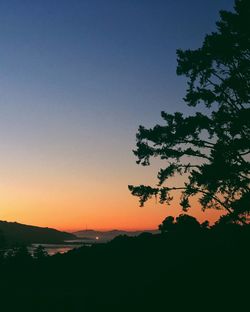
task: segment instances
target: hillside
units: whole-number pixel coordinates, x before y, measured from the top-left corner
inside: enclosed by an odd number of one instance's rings
[[[71,234],[66,232],[62,232],[55,229],[21,224],[16,222],[0,221],[0,230],[2,233],[4,240],[7,244],[24,243],[30,244],[31,243],[60,243],[66,240],[71,240],[76,238],[75,234]]]

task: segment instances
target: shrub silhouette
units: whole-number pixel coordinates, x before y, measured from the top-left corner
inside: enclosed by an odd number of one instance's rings
[[[47,256],[48,258],[48,254],[46,250],[43,246],[39,245],[40,246],[37,246],[33,252],[33,257],[38,260],[41,260],[46,258]]]

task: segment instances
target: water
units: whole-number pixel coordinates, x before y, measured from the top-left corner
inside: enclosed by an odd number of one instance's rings
[[[82,246],[83,245],[74,245],[52,244],[32,244],[31,247],[28,248],[31,253],[33,253],[34,249],[36,249],[36,247],[40,245],[44,247],[44,248],[50,256],[55,254],[60,253],[62,254],[67,252],[75,248]]]
[[[29,248],[29,250],[32,254],[34,250],[34,249],[38,247],[39,245],[43,247],[45,247],[44,248],[50,256],[54,255],[58,253],[62,254],[67,252],[75,248],[78,248],[84,246],[91,246],[93,242],[89,240],[88,241],[79,239],[78,240],[74,240],[66,241],[62,244],[32,244]]]
[[[73,249],[85,246],[89,247],[93,245],[93,244],[100,243],[100,242],[95,239],[77,239],[73,240],[68,240],[63,242],[65,243],[58,244],[54,244],[34,243],[27,247],[29,252],[32,255],[34,251],[38,246],[42,246],[50,256],[52,256],[58,253],[62,254],[67,252]],[[0,253],[7,254],[7,252],[13,249],[14,248],[8,248],[6,249],[0,249]]]

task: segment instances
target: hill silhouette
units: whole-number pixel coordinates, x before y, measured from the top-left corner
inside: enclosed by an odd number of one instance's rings
[[[65,240],[69,240],[76,239],[76,236],[73,234],[65,232],[62,232],[52,228],[27,225],[15,222],[0,221],[0,231],[4,240],[6,244],[20,244],[43,243],[61,243],[65,241]]]
[[[86,230],[82,230],[72,233],[78,237],[83,239],[96,240],[97,237],[99,242],[106,242],[111,240],[120,235],[125,235],[129,237],[134,237],[146,232],[149,233],[156,234],[160,232],[157,230],[152,230],[134,231],[130,231],[120,230],[116,229],[108,231],[97,231],[92,229],[88,229]]]

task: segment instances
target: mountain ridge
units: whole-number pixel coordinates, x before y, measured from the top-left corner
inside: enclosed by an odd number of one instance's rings
[[[79,238],[89,239],[93,240],[97,240],[106,241],[111,240],[116,237],[120,235],[135,236],[137,236],[145,232],[155,234],[159,233],[159,230],[142,230],[130,231],[114,229],[114,230],[103,231],[99,231],[91,229],[85,229],[87,230],[82,230],[74,232],[72,233],[75,235]]]

